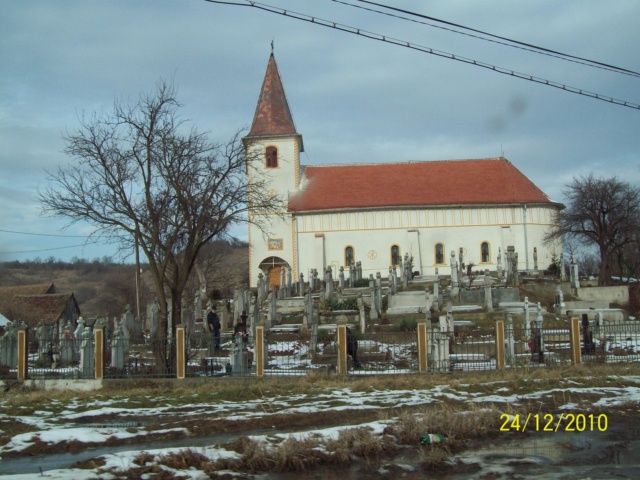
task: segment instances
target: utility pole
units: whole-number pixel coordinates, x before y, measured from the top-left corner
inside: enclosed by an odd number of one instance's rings
[[[136,269],[135,274],[136,297],[137,315],[137,321],[141,323],[140,308],[140,275],[139,252],[138,239],[136,235],[135,240],[135,265]],[[139,326],[142,327],[142,325]]]

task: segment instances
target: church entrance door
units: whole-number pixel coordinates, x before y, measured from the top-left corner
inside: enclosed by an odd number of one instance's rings
[[[262,272],[266,274],[269,288],[276,287],[276,289],[280,287],[283,268],[285,274],[289,271],[290,267],[286,261],[279,257],[267,257],[258,265]]]
[[[280,285],[280,278],[282,267],[280,266],[275,266],[270,268],[268,273],[269,283],[269,288],[273,287],[274,286],[279,287]]]

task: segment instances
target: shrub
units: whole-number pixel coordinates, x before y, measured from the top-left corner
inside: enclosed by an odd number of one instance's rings
[[[320,309],[325,311],[348,310],[358,310],[357,297],[346,297],[344,298],[332,297],[329,299],[325,300],[320,303]]]

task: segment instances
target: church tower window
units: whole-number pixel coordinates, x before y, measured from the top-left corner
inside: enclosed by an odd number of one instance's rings
[[[482,242],[481,245],[481,262],[484,263],[489,263],[490,261],[490,252],[489,243],[487,242]]]
[[[398,245],[393,245],[391,248],[391,265],[393,266],[400,265],[402,261],[402,258],[400,254],[400,249]]]
[[[444,245],[441,243],[439,243],[435,245],[435,263],[438,265],[442,265],[445,263],[444,260]]]
[[[269,168],[277,168],[278,166],[278,153],[277,148],[273,146],[268,146],[270,147],[267,147],[265,152],[266,160],[266,167]]]
[[[354,256],[354,251],[353,247],[349,246],[345,248],[345,266],[350,267],[353,261],[354,262],[355,261]]]

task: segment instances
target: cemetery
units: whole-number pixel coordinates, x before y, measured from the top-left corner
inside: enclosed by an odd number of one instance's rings
[[[341,266],[335,279],[332,268],[312,270],[307,281],[302,274],[294,281],[290,270],[281,269],[279,285],[268,286],[268,277],[259,273],[256,288],[235,287],[233,298],[218,307],[221,322],[220,345],[217,349],[204,320],[213,301],[198,293],[192,305],[183,305],[183,321],[168,338],[157,338],[159,305],[151,303],[139,320],[127,304],[120,318],[69,319],[61,325],[41,322],[33,329],[19,320],[7,322],[0,338],[0,380],[29,382],[150,378],[195,378],[293,376],[323,371],[328,375],[443,374],[475,370],[549,368],[562,364],[640,362],[640,323],[621,308],[612,308],[603,291],[580,286],[578,265],[572,265],[568,283],[545,277],[542,271],[517,271],[517,253],[510,248],[503,258],[499,253],[496,271],[473,272],[464,266],[464,258],[451,251],[449,271],[425,276],[414,271],[413,259],[406,254],[399,267],[363,279],[361,262],[354,262],[347,274]],[[246,317],[246,336],[234,327]],[[625,295],[620,287],[613,287],[616,300]],[[529,301],[529,297],[538,295],[543,301]],[[552,298],[538,293],[554,291]],[[583,296],[581,290],[594,290]]]

